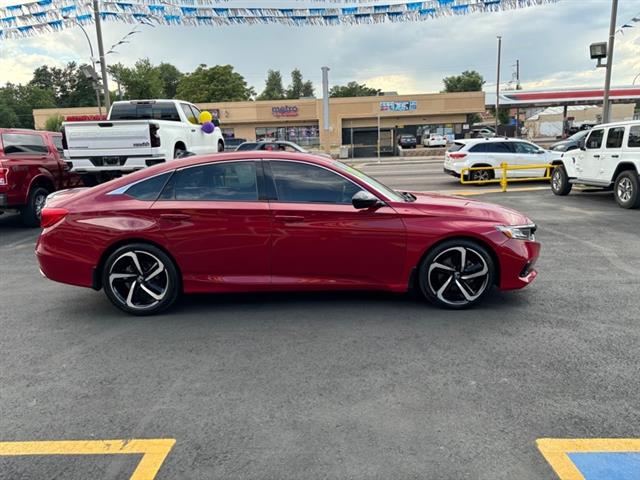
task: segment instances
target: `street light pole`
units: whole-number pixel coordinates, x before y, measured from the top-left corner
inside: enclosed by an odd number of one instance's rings
[[[102,34],[101,21],[98,0],[93,0],[93,7],[97,38],[101,70],[103,83],[104,95],[104,103],[106,111],[109,112],[110,108],[110,97],[108,85],[107,68],[105,58]]]
[[[495,132],[496,136],[498,135],[499,117],[499,106],[500,84],[500,78],[501,56],[501,43],[502,37],[497,35],[498,42],[497,59],[497,69],[496,90],[495,113]]]
[[[88,43],[90,51],[91,58],[90,58],[93,70],[95,71],[95,62],[94,57],[95,59],[93,48],[89,37],[87,33],[82,24],[76,21],[76,23],[82,31]],[[102,114],[102,109],[99,88],[94,81],[95,88],[97,104],[100,117]]]
[[[381,132],[381,128],[380,103],[381,102],[377,101],[377,152],[377,158],[379,163],[381,160],[381,152],[380,154],[381,144],[380,138]],[[377,92],[377,97],[379,97],[381,92]]]
[[[610,23],[608,48],[607,49],[607,59],[605,81],[603,100],[603,123],[607,123],[610,122],[611,107],[609,98],[610,94],[611,77],[612,73],[614,48],[615,32],[617,14],[618,0],[612,0],[612,5]]]

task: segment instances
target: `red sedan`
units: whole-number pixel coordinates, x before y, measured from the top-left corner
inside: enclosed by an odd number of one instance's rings
[[[464,308],[478,303],[495,285],[504,290],[523,288],[537,276],[533,267],[541,246],[534,240],[535,225],[525,216],[513,210],[468,199],[432,194],[396,192],[348,165],[311,155],[258,151],[185,158],[152,167],[89,189],[68,190],[50,195],[42,214],[42,231],[35,249],[43,275],[58,282],[104,290],[107,296],[120,310],[139,315],[153,314],[170,307],[181,293],[293,290],[382,290],[402,292],[414,287],[435,304],[450,308]]]

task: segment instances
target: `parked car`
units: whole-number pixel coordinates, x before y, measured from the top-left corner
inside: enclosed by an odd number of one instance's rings
[[[416,148],[417,144],[417,140],[415,136],[416,135],[406,134],[402,134],[397,136],[397,144],[402,148]]]
[[[590,130],[587,136],[580,143],[580,149],[564,153],[561,158],[553,163],[557,165],[552,173],[551,188],[554,194],[562,196],[569,194],[573,184],[579,184],[608,189],[613,188],[614,196],[619,206],[626,208],[640,208],[640,183],[639,179],[640,165],[640,121],[628,121],[598,125]]]
[[[80,177],[68,171],[68,167],[62,158],[62,135],[57,133],[30,130],[10,129],[0,129],[0,214],[9,211],[20,212],[24,224],[28,226],[39,226],[40,217],[47,195],[57,190],[82,186]]]
[[[473,128],[470,133],[471,138],[492,138],[496,136],[496,134],[494,130],[488,127],[479,127],[477,128]]]
[[[589,130],[581,130],[576,133],[565,139],[555,143],[550,146],[550,150],[554,151],[563,152],[578,149],[581,140],[585,138],[589,132]]]
[[[422,142],[425,147],[447,147],[447,139],[445,136],[433,133],[428,134],[424,134],[422,138]]]
[[[136,100],[113,102],[107,121],[75,122],[67,122],[63,124],[63,139],[64,153],[72,171],[94,178],[106,179],[178,158],[188,151],[197,155],[224,151],[224,141],[220,128],[216,126],[211,134],[204,132],[199,124],[200,111],[195,105],[179,100]]]
[[[474,305],[487,295],[494,284],[503,290],[525,288],[537,275],[534,265],[541,246],[533,239],[536,227],[528,217],[509,209],[464,198],[394,191],[348,165],[311,155],[261,151],[184,158],[123,177],[96,187],[51,197],[42,213],[42,232],[35,247],[42,273],[51,280],[104,290],[111,303],[126,312],[139,315],[155,314],[169,307],[181,293],[250,291],[349,290],[384,290],[403,293],[413,286],[438,306],[457,309]]]
[[[243,143],[237,147],[236,151],[264,150],[269,151],[274,151],[293,152],[310,154],[328,158],[332,158],[329,154],[322,152],[312,152],[305,149],[299,145],[293,142],[281,140],[274,141],[268,141],[246,142]]]
[[[459,178],[464,168],[477,167],[499,167],[503,163],[510,165],[524,165],[547,164],[556,158],[560,157],[559,153],[546,150],[532,143],[523,140],[506,138],[485,138],[479,139],[456,140],[445,153],[444,172]],[[543,177],[547,169],[541,168],[533,168],[531,169],[513,170],[508,172],[509,177]],[[495,169],[488,168],[484,170],[471,170],[468,177],[472,180],[490,180],[496,177]]]
[[[242,138],[226,138],[224,142],[225,142],[224,149],[226,151],[236,151],[238,147],[242,144],[246,142],[246,139]]]

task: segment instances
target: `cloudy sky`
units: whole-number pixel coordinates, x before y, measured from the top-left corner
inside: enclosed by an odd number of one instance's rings
[[[496,35],[503,36],[503,84],[511,79],[513,63],[519,58],[521,66],[521,82],[525,88],[550,88],[570,86],[602,86],[605,69],[596,69],[588,56],[588,44],[607,40],[611,0],[560,0],[559,3],[503,12],[439,18],[416,23],[402,23],[337,27],[288,27],[275,25],[211,27],[142,27],[131,44],[121,46],[116,54],[109,55],[108,62],[134,63],[138,58],[149,57],[153,63],[170,62],[183,71],[190,71],[200,64],[232,64],[258,92],[263,88],[266,71],[271,68],[281,70],[287,84],[290,70],[297,67],[318,86],[320,82],[320,66],[330,66],[330,84],[341,84],[353,80],[388,91],[415,93],[437,91],[442,88],[442,78],[469,69],[476,69],[486,78],[488,88],[495,84]],[[28,81],[34,68],[42,64],[60,65],[70,61],[87,62],[89,56],[87,43],[79,28],[29,39],[0,41],[0,83]],[[640,71],[640,23],[617,36],[613,85],[629,85]],[[228,6],[291,7],[319,6],[319,1],[303,0],[229,0]],[[620,0],[618,26],[640,15],[640,0]],[[103,26],[107,48],[120,39],[133,27],[106,22]],[[0,0],[0,5],[19,3],[15,0]],[[95,35],[94,27],[87,27],[92,40]],[[383,3],[400,3],[400,0],[388,0]]]

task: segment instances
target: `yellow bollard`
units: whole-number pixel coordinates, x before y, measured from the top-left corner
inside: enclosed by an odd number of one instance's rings
[[[502,192],[506,192],[507,190],[507,166],[508,166],[506,162],[501,163],[502,171],[502,176],[500,182]]]

